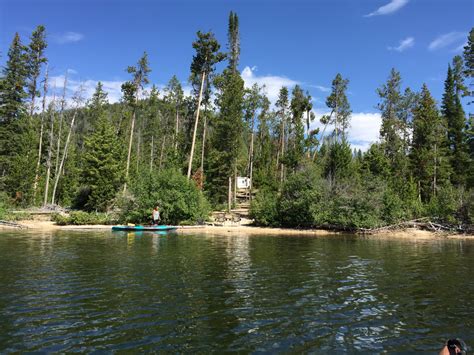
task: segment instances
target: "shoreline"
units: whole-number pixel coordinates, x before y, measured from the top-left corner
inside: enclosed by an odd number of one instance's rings
[[[228,235],[236,234],[253,235],[272,235],[277,236],[281,235],[320,236],[349,235],[359,236],[364,238],[368,237],[379,238],[395,238],[430,239],[467,239],[474,240],[474,235],[427,231],[414,228],[408,228],[393,230],[380,231],[372,233],[360,233],[319,229],[301,229],[279,228],[263,227],[244,225],[237,225],[219,226],[206,225],[202,226],[178,226],[177,232],[180,234],[191,234]],[[25,220],[16,222],[25,227],[25,229],[17,228],[10,226],[0,225],[0,230],[56,231],[61,230],[84,231],[96,230],[105,231],[111,229],[112,225],[68,225],[64,226],[58,225],[51,221],[45,221]]]

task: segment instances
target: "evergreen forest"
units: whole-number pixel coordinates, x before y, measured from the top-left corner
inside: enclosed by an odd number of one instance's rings
[[[181,81],[174,75],[163,89],[149,81],[150,66],[146,52],[125,70],[129,79],[121,86],[122,96],[119,102],[111,103],[100,81],[90,98],[79,88],[71,98],[66,95],[67,73],[62,88],[51,85],[49,70],[53,65],[46,56],[48,45],[45,26],[40,25],[25,39],[14,33],[8,53],[1,53],[0,92],[0,211],[23,208],[60,206],[88,214],[103,213],[122,223],[142,223],[148,221],[154,204],[161,205],[163,223],[197,223],[207,219],[210,211],[226,209],[237,176],[250,177],[252,191],[250,212],[257,225],[354,230],[381,227],[411,220],[426,220],[452,229],[467,230],[474,221],[474,115],[467,112],[474,102],[474,28],[470,31],[462,56],[456,56],[447,64],[443,96],[437,99],[433,97],[428,86],[410,88],[404,85],[402,74],[394,67],[376,90],[380,101],[374,102],[382,117],[380,139],[364,152],[352,148],[348,138],[352,112],[348,94],[350,79],[339,73],[335,75],[326,100],[327,114],[320,118],[320,129],[314,129],[316,119],[310,94],[298,86],[281,88],[277,102],[272,103],[261,86],[245,87],[239,68],[240,42],[238,14],[230,12],[226,44],[221,44],[212,32],[197,32],[193,44],[194,56],[190,59],[189,82],[192,87],[191,95],[185,95]],[[235,193],[230,202],[235,204]]]

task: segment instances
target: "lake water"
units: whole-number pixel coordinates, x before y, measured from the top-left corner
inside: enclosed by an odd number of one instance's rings
[[[0,232],[0,352],[49,351],[159,351],[203,353],[229,351],[258,352],[374,352],[437,351],[448,337],[462,337],[471,348],[474,343],[474,242],[464,240],[380,240],[349,236],[322,237],[166,235],[60,231],[56,232]]]

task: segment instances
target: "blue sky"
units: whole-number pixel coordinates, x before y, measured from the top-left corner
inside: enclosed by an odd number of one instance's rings
[[[351,140],[356,147],[366,148],[368,142],[377,139],[380,118],[375,107],[378,101],[376,90],[386,79],[392,66],[401,72],[404,86],[417,90],[426,82],[436,99],[441,98],[447,66],[454,55],[463,53],[461,49],[474,22],[474,0],[273,0],[210,0],[206,1],[98,0],[45,0],[41,1],[1,0],[0,5],[0,47],[2,64],[14,33],[18,31],[25,42],[38,23],[46,26],[49,40],[47,52],[53,76],[59,80],[66,70],[70,70],[70,91],[81,81],[85,82],[89,94],[98,79],[105,82],[113,101],[120,97],[120,84],[129,78],[124,68],[135,63],[144,50],[148,52],[152,71],[150,80],[162,87],[175,73],[185,86],[193,53],[192,44],[197,30],[212,30],[225,49],[228,13],[233,10],[240,16],[241,52],[240,69],[248,86],[255,82],[267,85],[268,96],[273,99],[281,85],[293,86],[298,83],[312,94],[316,113],[325,112],[324,102],[333,78],[339,72],[349,80],[349,99],[354,112],[351,131]]]

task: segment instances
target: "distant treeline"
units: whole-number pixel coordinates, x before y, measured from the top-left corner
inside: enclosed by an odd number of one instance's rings
[[[204,219],[210,205],[217,207],[227,201],[229,182],[240,176],[251,176],[252,188],[258,191],[250,210],[258,224],[278,226],[355,228],[379,226],[424,216],[454,225],[471,224],[474,218],[474,118],[463,111],[462,99],[473,103],[474,53],[474,28],[470,33],[462,56],[455,56],[448,65],[444,93],[439,107],[425,84],[419,92],[403,86],[400,73],[393,68],[386,82],[377,89],[382,120],[380,142],[372,144],[366,152],[352,150],[347,138],[352,113],[347,95],[349,80],[337,73],[326,101],[329,113],[321,118],[323,130],[313,129],[312,97],[298,85],[292,88],[282,87],[277,101],[273,106],[259,85],[246,89],[238,69],[240,53],[239,18],[233,11],[229,15],[227,52],[223,52],[212,32],[197,32],[189,79],[193,89],[190,96],[186,96],[178,79],[174,75],[161,93],[148,79],[150,71],[146,51],[135,65],[126,68],[131,78],[121,86],[123,95],[119,103],[110,104],[100,81],[92,97],[85,98],[80,88],[70,100],[67,96],[67,72],[63,88],[52,88],[48,69],[46,31],[43,26],[36,27],[27,45],[15,34],[1,72],[0,83],[0,187],[3,203],[25,207],[57,204],[87,211],[126,211],[122,219],[141,222],[155,203],[166,205],[169,222]],[[216,64],[225,60],[228,64],[222,72],[216,72]]]

